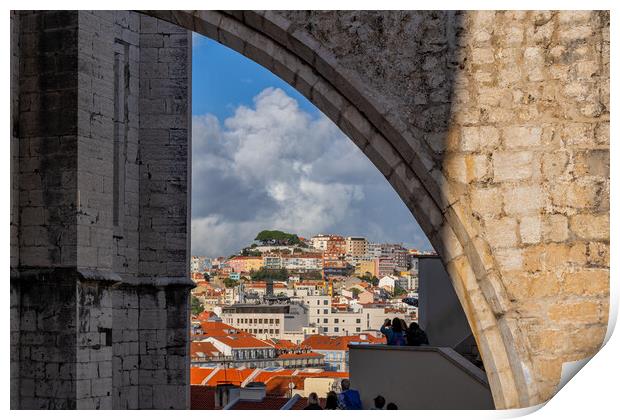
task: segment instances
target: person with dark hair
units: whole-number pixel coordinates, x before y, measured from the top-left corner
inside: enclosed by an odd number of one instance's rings
[[[319,402],[318,395],[314,392],[313,392],[309,394],[308,399],[308,405],[303,409],[306,410],[322,410],[321,405],[320,407]]]
[[[426,333],[420,328],[417,322],[412,322],[406,332],[407,345],[412,346],[428,345],[429,343]]]
[[[389,410],[398,410],[398,408],[396,404],[391,402],[389,404],[388,402],[386,409]]]
[[[341,382],[341,386],[342,392],[338,396],[338,405],[340,409],[347,410],[362,410],[362,405],[360,395],[358,391],[350,388],[350,381],[347,379],[343,379]]]
[[[396,317],[391,321],[391,326],[388,326],[389,319],[386,320],[380,330],[386,337],[388,345],[395,345],[399,346],[406,345],[406,335],[400,318]]]
[[[378,396],[374,398],[374,407],[371,409],[376,410],[383,410],[385,403],[386,402],[384,397],[380,395],[378,395]]]
[[[407,325],[405,320],[404,319],[400,319],[401,324],[402,328],[402,329],[406,334],[407,329]]]
[[[338,404],[338,397],[336,393],[337,392],[331,391],[327,393],[325,408],[327,410],[335,410],[339,409]]]

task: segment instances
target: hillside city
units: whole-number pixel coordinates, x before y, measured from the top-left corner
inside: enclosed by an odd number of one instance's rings
[[[367,238],[319,234],[308,239],[280,231],[261,231],[254,242],[233,256],[214,258],[191,256],[191,276],[196,286],[191,293],[191,381],[193,393],[208,390],[225,383],[240,387],[258,383],[264,384],[267,396],[275,398],[306,397],[314,391],[323,399],[329,391],[338,390],[342,379],[348,378],[348,344],[385,344],[385,336],[379,331],[385,319],[397,317],[408,323],[418,320],[418,258],[435,252],[408,249],[399,244],[370,242]],[[208,408],[217,408],[212,396],[206,397]]]

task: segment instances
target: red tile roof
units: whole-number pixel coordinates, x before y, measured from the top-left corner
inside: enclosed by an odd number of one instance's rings
[[[230,335],[213,337],[213,339],[218,341],[232,348],[270,348],[274,346],[264,341],[258,339],[250,335],[234,334],[236,335]]]
[[[204,341],[192,341],[190,345],[190,353],[192,358],[197,357],[211,357],[221,355],[221,353],[212,343]],[[201,356],[198,354],[199,352],[204,354],[204,356]]]
[[[384,339],[375,337],[369,334],[345,336],[326,336],[317,334],[309,336],[302,342],[302,345],[309,347],[314,350],[348,350],[348,344],[353,342],[358,343],[384,343]]]
[[[330,378],[346,378],[350,377],[348,372],[333,371],[322,371],[320,372],[301,372],[297,375],[304,377]]]
[[[298,345],[289,340],[283,339],[267,339],[263,341],[270,343],[277,349],[280,350],[290,350],[297,349]]]
[[[279,375],[270,378],[265,384],[266,388],[266,394],[272,396],[284,396],[288,394],[290,384],[293,383],[294,385],[294,389],[304,389],[304,377]]]
[[[250,334],[222,322],[204,321],[205,322],[200,322],[200,326],[203,332],[203,336],[215,337],[226,336],[233,334],[237,335],[249,336]]]
[[[277,359],[298,359],[314,357],[324,357],[324,355],[319,353],[313,352],[307,352],[303,353],[288,353],[280,354]]]
[[[209,376],[214,369],[212,368],[190,367],[190,385],[198,385],[202,384],[203,380]]]
[[[289,376],[293,374],[294,370],[288,369],[281,369],[283,370],[271,371],[263,371],[259,372],[255,378],[252,380],[255,382],[260,382],[267,383],[267,380],[268,382],[270,378],[277,376]]]
[[[191,385],[190,390],[190,408],[193,410],[210,410],[215,409],[215,389],[210,387],[199,385]]]
[[[246,282],[245,285],[246,289],[253,288],[266,288],[266,282],[256,281],[252,282]],[[274,289],[279,288],[287,288],[289,287],[285,284],[277,282],[273,282],[273,287]]]
[[[218,316],[213,312],[211,311],[204,311],[202,312],[196,316],[196,319],[200,321],[209,321],[210,318],[214,318]]]

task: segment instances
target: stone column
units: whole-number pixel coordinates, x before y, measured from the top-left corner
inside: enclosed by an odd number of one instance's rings
[[[12,56],[20,67],[11,75],[12,107],[18,129],[13,132],[12,187],[20,192],[11,209],[12,231],[11,276],[11,401],[14,408],[188,408],[188,293],[191,283],[187,275],[189,140],[190,127],[189,86],[190,34],[173,28],[153,34],[178,45],[162,47],[162,58],[169,51],[184,53],[168,56],[168,67],[182,66],[157,76],[160,87],[170,83],[178,89],[174,95],[150,82],[152,68],[140,50],[143,41],[140,15],[132,12],[51,11],[14,13],[12,25],[19,37],[12,39]],[[157,137],[149,134],[150,125],[168,135],[168,155],[164,155]],[[166,102],[158,114],[148,107],[160,99]],[[151,232],[159,232],[163,240],[153,242]]]

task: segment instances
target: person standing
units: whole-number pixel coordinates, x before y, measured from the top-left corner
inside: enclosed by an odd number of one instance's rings
[[[320,407],[319,402],[318,395],[314,392],[313,392],[309,394],[308,399],[308,405],[303,409],[306,410],[322,410],[321,405]]]
[[[342,392],[338,396],[338,405],[340,409],[347,410],[362,410],[362,405],[360,395],[358,391],[350,388],[350,381],[347,379],[343,379],[341,382],[341,386]]]
[[[378,396],[374,398],[374,406],[373,410],[383,410],[386,402],[384,397],[380,395],[378,395]]]
[[[420,328],[417,322],[412,322],[407,330],[406,335],[407,341],[407,345],[412,346],[428,345],[429,343],[426,333]]]
[[[405,331],[403,329],[403,324],[399,318],[395,317],[391,322],[391,328],[388,324],[389,319],[386,320],[380,330],[387,338],[387,344],[392,345],[403,346],[407,344]]]
[[[325,408],[327,410],[335,410],[339,409],[338,402],[338,396],[335,391],[331,391],[327,393]]]

